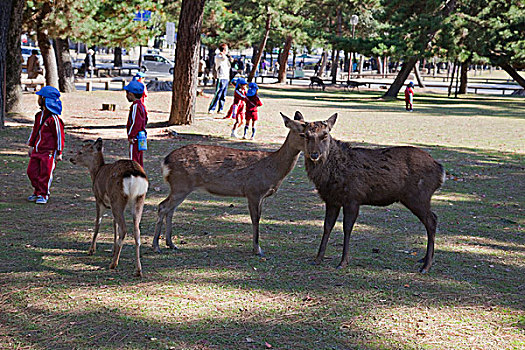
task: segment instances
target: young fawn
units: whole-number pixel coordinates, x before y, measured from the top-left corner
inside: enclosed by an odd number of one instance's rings
[[[175,210],[185,199],[190,193],[199,188],[203,189],[212,194],[233,197],[246,197],[251,218],[253,234],[253,253],[263,256],[263,252],[259,245],[259,224],[264,198],[270,196],[276,192],[284,179],[294,167],[297,161],[303,142],[296,132],[290,131],[283,145],[276,152],[250,151],[211,145],[204,145],[192,144],[172,151],[162,162],[162,170],[165,181],[170,185],[170,195],[159,204],[158,215],[153,243],[154,252],[160,252],[158,241],[162,228],[163,223],[166,222],[166,243],[169,248],[176,248],[171,239],[172,227],[172,218]],[[285,125],[288,129],[292,120],[283,115]],[[303,116],[296,112],[295,119],[300,120]]]
[[[148,189],[148,179],[143,169],[137,162],[130,160],[119,160],[114,163],[106,164],[103,155],[103,142],[101,137],[94,142],[84,145],[70,161],[74,164],[82,165],[88,168],[90,173],[93,184],[92,188],[96,199],[96,214],[95,229],[92,241],[88,254],[92,255],[96,250],[96,241],[104,208],[111,209],[113,216],[114,244],[113,249],[113,258],[110,269],[117,267],[124,239],[127,233],[124,215],[124,211],[127,205],[130,204],[133,217],[133,231],[136,247],[136,276],[142,276],[142,269],[140,259],[140,231],[139,227],[141,219],[146,193]]]

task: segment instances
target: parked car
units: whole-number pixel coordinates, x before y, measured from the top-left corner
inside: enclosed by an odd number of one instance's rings
[[[146,72],[146,71],[157,72],[163,72],[173,74],[174,62],[160,55],[151,54],[147,54],[142,56],[142,60],[141,71]]]
[[[37,56],[40,64],[42,68],[44,65],[43,59],[40,52],[40,50],[36,47],[26,46],[22,46],[21,49],[23,60],[22,65],[24,68],[27,64],[27,60],[31,55],[33,50],[37,50],[38,52]]]

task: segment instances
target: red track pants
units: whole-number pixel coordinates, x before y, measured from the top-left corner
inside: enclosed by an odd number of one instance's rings
[[[141,165],[143,168],[143,151],[139,151],[138,148],[138,143],[136,140],[132,145],[130,142],[129,147],[130,159],[135,161]]]
[[[34,194],[43,196],[47,199],[49,195],[49,191],[53,177],[53,171],[55,167],[55,152],[38,153],[32,152],[27,170],[27,174],[34,189]]]

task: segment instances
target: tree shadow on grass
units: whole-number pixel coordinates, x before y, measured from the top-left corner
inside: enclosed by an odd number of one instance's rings
[[[156,204],[167,190],[149,192],[154,204],[147,204],[142,225],[142,235],[148,242],[141,248],[145,277],[140,279],[132,277],[135,265],[132,239],[128,235],[118,270],[108,271],[112,237],[110,219],[106,218],[96,256],[85,255],[92,232],[94,208],[87,171],[79,167],[62,168],[49,207],[40,207],[26,203],[20,196],[29,185],[17,162],[27,159],[16,153],[3,155],[2,175],[9,174],[0,207],[3,223],[0,229],[5,244],[0,253],[0,281],[2,285],[3,324],[10,328],[10,337],[24,345],[45,348],[163,348],[167,345],[183,348],[252,348],[248,338],[288,348],[303,344],[308,348],[316,348],[320,342],[341,349],[353,348],[374,349],[375,345],[362,345],[361,341],[387,342],[383,346],[396,348],[397,337],[391,334],[375,334],[369,327],[354,325],[341,332],[343,322],[366,309],[381,308],[377,300],[385,300],[388,305],[414,307],[496,306],[510,310],[525,311],[523,300],[523,234],[518,230],[524,201],[515,195],[524,191],[522,156],[465,148],[447,148],[419,145],[431,152],[448,169],[453,169],[434,202],[434,209],[440,218],[435,264],[429,275],[418,275],[416,260],[423,256],[426,239],[423,227],[411,213],[399,206],[384,208],[363,208],[352,236],[350,266],[342,271],[334,270],[343,251],[340,219],[330,239],[325,263],[317,267],[309,264],[316,252],[322,230],[323,206],[307,179],[303,167],[296,167],[276,194],[265,202],[261,227],[261,244],[267,255],[266,260],[251,255],[251,226],[245,200],[219,197],[197,193],[174,214],[174,233],[182,250],[153,255],[150,245],[156,214]],[[181,289],[180,285],[216,290],[217,295],[227,290],[250,294],[250,298],[284,297],[294,305],[290,310],[268,305],[245,316],[241,299],[236,299],[232,307],[220,305],[191,320],[184,317],[184,310],[174,312],[182,319],[173,321],[169,310],[155,311],[162,303],[180,303],[181,296],[168,295],[166,300],[149,300],[161,288]],[[191,140],[158,140],[158,152],[169,146],[192,142],[230,143],[225,140],[192,136]],[[123,305],[112,305],[111,300],[121,297],[146,309],[140,314]],[[83,289],[102,299],[70,298],[68,291]],[[29,305],[23,301],[34,293],[52,307]],[[309,298],[322,299],[323,303],[298,307],[295,303]],[[83,140],[70,135],[72,148],[80,145]],[[142,289],[151,295],[130,297]],[[21,130],[10,130],[11,136],[21,137]],[[109,286],[111,294],[100,293]],[[408,344],[402,348],[419,348]]]

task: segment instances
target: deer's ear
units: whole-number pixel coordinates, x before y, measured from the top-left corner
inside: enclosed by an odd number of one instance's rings
[[[292,120],[288,117],[281,113],[285,126],[291,130],[297,132],[301,133],[304,132],[304,122],[299,121],[295,120]]]
[[[98,138],[93,145],[94,149],[97,151],[101,151],[103,147],[103,142],[102,138]]]
[[[304,121],[304,118],[301,112],[297,111],[295,113],[294,120],[303,121]]]
[[[328,125],[329,130],[331,130],[337,119],[338,114],[336,113],[335,113],[327,120],[326,121],[327,127]]]

